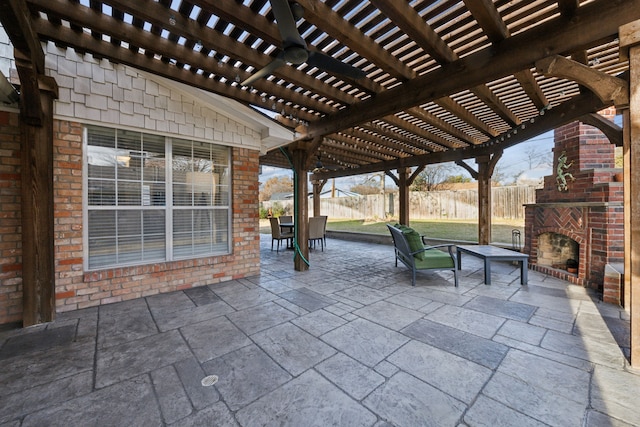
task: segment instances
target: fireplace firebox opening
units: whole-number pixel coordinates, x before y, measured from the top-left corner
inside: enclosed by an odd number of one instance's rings
[[[579,243],[571,238],[565,235],[553,232],[548,232],[538,235],[538,244],[537,261],[538,265],[545,266],[557,269],[567,270],[571,273],[577,273],[579,254]]]

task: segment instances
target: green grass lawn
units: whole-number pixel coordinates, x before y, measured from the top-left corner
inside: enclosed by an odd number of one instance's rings
[[[468,220],[412,220],[410,226],[421,234],[432,238],[450,240],[461,240],[477,242],[478,236],[478,227],[477,222]],[[327,225],[327,230],[358,232],[376,234],[388,234],[389,232],[386,227],[386,222],[378,221],[380,222],[357,220],[333,220],[329,219]],[[492,243],[501,243],[511,245],[512,241],[512,231],[515,229],[520,231],[521,235],[521,243],[524,243],[524,225],[522,220],[516,221],[510,221],[504,220],[498,221],[494,220],[492,226]],[[270,233],[268,222],[261,220],[261,233]]]

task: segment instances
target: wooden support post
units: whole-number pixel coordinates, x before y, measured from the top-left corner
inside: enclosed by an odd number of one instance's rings
[[[477,179],[478,181],[479,215],[478,224],[478,243],[481,245],[487,245],[491,243],[491,229],[492,225],[491,218],[492,214],[491,183],[491,178],[496,164],[502,155],[501,151],[492,155],[479,157],[476,160],[478,167]]]
[[[491,173],[489,169],[490,156],[479,158],[476,159],[478,166],[478,217],[478,243],[481,245],[488,245],[491,241]]]
[[[54,320],[55,314],[55,283],[53,181],[53,99],[58,95],[50,91],[36,90],[37,94],[22,94],[22,101],[37,99],[39,105],[24,106],[21,111],[32,111],[30,115],[20,116],[21,142],[21,158],[22,236],[22,274],[23,296],[23,327]],[[36,110],[40,111],[41,120],[37,120]]]
[[[638,90],[640,86],[640,21],[635,21],[620,28],[620,37],[621,57],[628,57],[630,73],[629,88],[629,119],[628,144],[625,137],[625,159],[628,159],[628,169],[626,163],[624,168],[625,217],[629,222],[624,225],[630,229],[624,235],[629,238],[625,243],[625,287],[628,287],[630,316],[630,342],[631,364],[634,368],[640,368],[640,195],[640,94]]]
[[[309,267],[308,262],[309,257],[308,240],[308,185],[307,170],[306,166],[307,162],[307,151],[303,149],[294,149],[292,152],[292,161],[295,172],[294,176],[295,184],[294,205],[297,207],[294,210],[295,233],[297,242],[297,248],[295,248],[294,263],[294,269],[297,271],[307,271]]]
[[[410,168],[399,168],[398,170],[399,180],[398,178],[399,196],[399,222],[408,226],[410,221],[409,214],[409,188],[410,184],[409,179]]]
[[[323,188],[327,181],[328,180],[313,180],[312,183],[313,187],[312,192],[313,190],[313,216],[321,216],[320,201],[320,194]]]

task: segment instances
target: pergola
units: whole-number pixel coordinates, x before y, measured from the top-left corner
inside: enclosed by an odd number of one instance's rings
[[[400,221],[408,222],[408,187],[425,165],[453,161],[466,168],[478,182],[480,198],[479,243],[490,242],[490,182],[493,169],[504,149],[576,119],[600,128],[614,144],[625,146],[626,286],[634,290],[640,282],[640,254],[632,250],[640,237],[639,175],[633,172],[640,167],[640,95],[636,89],[640,65],[640,0],[328,0],[297,0],[303,16],[287,29],[298,27],[299,37],[287,38],[275,18],[271,3],[296,19],[288,2],[261,0],[137,0],[3,0],[0,4],[0,20],[13,43],[20,85],[23,156],[23,212],[27,213],[24,242],[32,238],[33,247],[23,247],[24,283],[38,282],[37,276],[52,267],[49,253],[36,246],[49,231],[52,207],[42,207],[41,200],[52,200],[44,170],[51,166],[46,148],[51,142],[52,107],[57,83],[45,75],[43,41],[117,63],[121,63],[276,113],[276,120],[296,132],[292,144],[262,155],[260,164],[295,168],[301,255],[294,260],[296,270],[307,269],[301,257],[306,255],[308,172],[313,170],[313,193],[317,195],[328,178],[385,171],[400,187]],[[640,364],[640,314],[640,292],[631,292],[633,365]],[[613,105],[624,113],[624,131],[598,116],[595,112]],[[303,51],[302,57],[287,56],[292,46]]]

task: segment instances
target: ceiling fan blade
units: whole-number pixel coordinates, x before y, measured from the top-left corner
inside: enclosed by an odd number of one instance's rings
[[[282,57],[281,58],[282,54],[279,54],[274,60],[261,69],[259,70],[244,81],[240,83],[243,86],[248,86],[256,81],[273,73],[276,69],[280,67],[286,63]]]
[[[271,6],[283,43],[284,48],[295,45],[307,48],[306,44],[299,33],[288,0],[270,0]]]
[[[307,60],[307,64],[311,65],[329,72],[346,76],[353,79],[359,79],[366,76],[365,72],[355,67],[338,60],[332,57],[316,51],[311,51]]]

